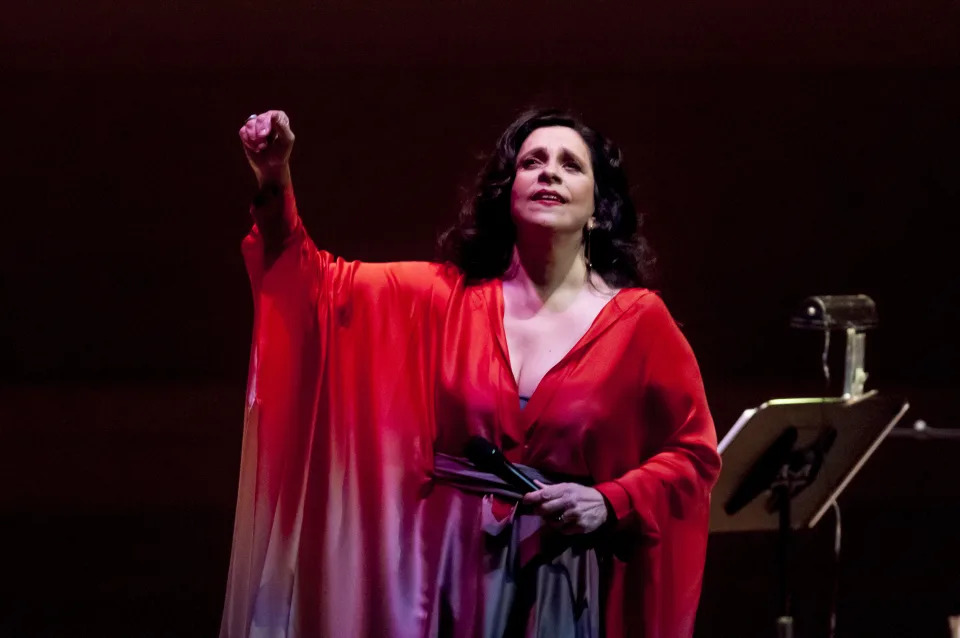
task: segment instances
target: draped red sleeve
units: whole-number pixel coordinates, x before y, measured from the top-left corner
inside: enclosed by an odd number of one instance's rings
[[[298,219],[291,189],[260,201],[253,211],[257,224],[242,244],[253,292],[254,318],[237,508],[221,636],[416,636],[419,621],[415,613],[420,574],[415,529],[415,508],[402,505],[415,502],[432,459],[431,356],[430,338],[434,310],[443,306],[445,280],[440,266],[424,263],[370,264],[340,260],[314,246]]]
[[[607,609],[607,628],[610,636],[643,636],[647,638],[677,638],[692,636],[702,583],[709,525],[709,495],[720,470],[715,429],[707,404],[699,369],[690,346],[658,297],[650,295],[643,322],[644,329],[631,348],[641,369],[642,380],[637,386],[638,413],[629,421],[646,429],[643,448],[656,451],[625,474],[595,486],[610,502],[617,518],[617,530],[622,540],[611,586],[610,601],[623,601]]]

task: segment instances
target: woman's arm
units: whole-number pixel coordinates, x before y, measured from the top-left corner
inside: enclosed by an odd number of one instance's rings
[[[617,529],[638,531],[649,542],[658,542],[664,521],[671,519],[690,521],[701,518],[709,510],[709,494],[719,473],[720,465],[715,428],[708,406],[700,371],[692,350],[663,303],[658,300],[649,310],[651,314],[644,345],[643,365],[645,370],[642,387],[638,388],[640,420],[647,431],[644,437],[650,455],[641,464],[618,478],[595,486],[609,502],[616,517]]]
[[[300,224],[297,212],[291,177],[290,158],[295,138],[287,114],[278,110],[271,110],[258,115],[251,115],[241,128],[239,134],[244,152],[258,183],[258,191],[253,200],[250,211],[255,223],[252,234],[264,244],[262,248],[268,263],[272,262],[286,245],[288,240],[296,234]]]

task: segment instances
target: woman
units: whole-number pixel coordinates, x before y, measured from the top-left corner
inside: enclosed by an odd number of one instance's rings
[[[251,210],[257,223],[243,245],[254,291],[256,312],[238,509],[222,636],[475,636],[534,635],[682,637],[692,634],[706,545],[709,491],[719,471],[715,434],[694,356],[658,296],[643,287],[645,253],[616,146],[573,118],[553,111],[526,112],[505,131],[460,224],[442,240],[445,263],[368,264],[339,260],[313,246],[297,216],[288,165],[293,136],[285,113],[272,111],[250,118],[239,133],[261,189]],[[483,436],[540,481],[540,489],[522,496],[460,458],[469,439]]]

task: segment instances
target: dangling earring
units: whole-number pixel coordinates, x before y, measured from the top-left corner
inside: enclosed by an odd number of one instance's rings
[[[592,216],[586,224],[585,245],[585,261],[588,269],[592,269],[591,252],[591,232],[595,225],[595,220]]]

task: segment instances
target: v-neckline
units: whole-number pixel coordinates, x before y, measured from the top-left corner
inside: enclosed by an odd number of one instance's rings
[[[502,355],[502,364],[505,368],[505,376],[509,378],[512,395],[510,399],[522,415],[522,420],[527,427],[534,422],[545,401],[541,399],[545,392],[544,388],[550,380],[572,355],[584,347],[607,328],[624,310],[619,298],[629,289],[625,288],[619,290],[606,301],[587,329],[574,344],[541,378],[527,398],[526,406],[520,408],[519,382],[513,371],[505,328],[505,303],[503,291],[503,280],[497,279],[495,287],[494,303],[491,309],[491,321],[495,328],[496,339]]]

